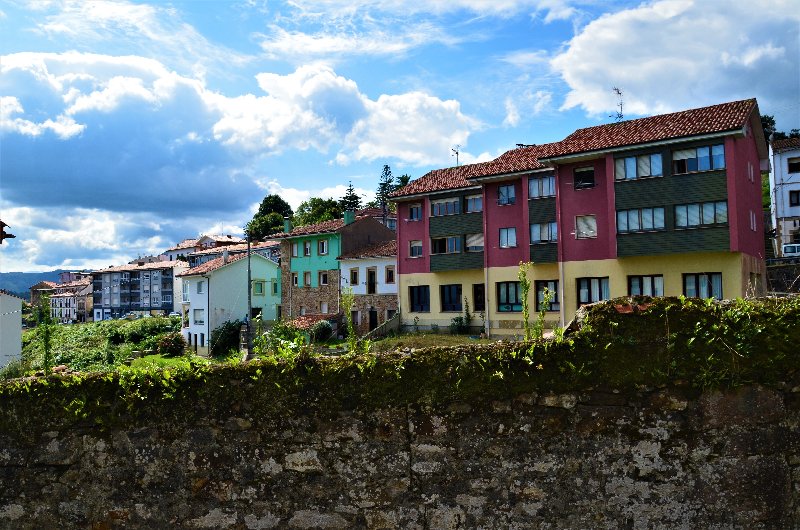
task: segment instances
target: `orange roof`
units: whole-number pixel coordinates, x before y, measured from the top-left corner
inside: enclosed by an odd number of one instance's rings
[[[182,241],[176,245],[167,249],[166,251],[178,250],[182,249],[189,248],[196,246],[198,239],[187,238]]]
[[[246,243],[238,244],[220,247],[216,247],[205,249],[191,253],[194,256],[221,253],[226,249],[231,253],[242,251],[246,251],[247,247]],[[279,246],[280,243],[276,241],[268,241],[264,242],[251,242],[251,250],[260,250],[276,246]]]
[[[200,275],[209,273],[230,264],[243,259],[247,258],[247,252],[242,253],[229,254],[226,262],[224,256],[222,256],[215,258],[197,266],[176,274],[176,276],[181,277]],[[252,254],[252,256],[257,256],[262,259],[269,260],[260,254]]]
[[[187,264],[181,261],[159,261],[157,262],[151,262],[140,265],[133,263],[105,268],[93,271],[93,274],[113,272],[132,272],[144,270],[153,270],[173,268],[185,268]]]
[[[461,166],[432,170],[421,177],[411,182],[402,188],[392,193],[391,197],[400,197],[453,189],[469,188],[475,186],[476,184],[466,179],[483,175],[486,171],[490,169],[492,162],[480,162],[482,163],[469,164]]]
[[[800,138],[785,138],[787,139],[774,140],[772,143],[773,151],[778,152],[800,148]]]
[[[748,99],[678,112],[578,129],[563,140],[554,144],[549,144],[553,149],[549,153],[542,155],[540,159],[556,158],[567,155],[688,137],[739,130],[745,126],[757,104],[756,99]]]
[[[380,243],[354,251],[345,255],[341,255],[338,259],[346,260],[347,259],[356,259],[380,257],[393,257],[397,255],[397,240],[391,240],[386,242]]]
[[[329,314],[305,314],[307,315],[298,316],[289,322],[295,327],[302,330],[309,329],[314,326],[317,322],[330,319],[335,317],[337,315]]]

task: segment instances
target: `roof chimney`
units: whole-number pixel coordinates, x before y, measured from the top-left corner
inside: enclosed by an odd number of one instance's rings
[[[286,216],[285,218],[284,216],[284,232],[288,233],[291,232],[292,228],[292,223],[290,217]]]
[[[355,219],[355,211],[353,210],[346,210],[344,213],[344,224],[347,225],[351,224]]]
[[[227,264],[229,259],[229,253],[227,248],[224,248],[222,252],[222,254],[223,264]]]

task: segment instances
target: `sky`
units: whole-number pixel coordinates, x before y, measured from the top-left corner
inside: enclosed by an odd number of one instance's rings
[[[800,11],[797,0],[657,0],[641,2],[598,0],[290,0],[118,1],[114,0],[0,0],[0,217],[17,237],[0,245],[0,272],[100,268],[163,251],[185,238],[211,233],[240,234],[265,194],[279,194],[294,208],[310,197],[342,197],[349,182],[366,201],[373,198],[384,165],[415,180],[432,169],[492,159],[517,145],[556,142],[576,129],[613,121],[621,98],[625,119],[756,97],[762,114],[775,115],[778,130],[800,129]]]

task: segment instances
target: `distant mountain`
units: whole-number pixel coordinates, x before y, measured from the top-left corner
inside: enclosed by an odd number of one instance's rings
[[[30,298],[30,287],[42,281],[49,281],[58,282],[60,273],[66,270],[59,269],[47,272],[33,272],[29,273],[21,272],[16,272],[0,273],[0,289],[4,290],[27,300]]]

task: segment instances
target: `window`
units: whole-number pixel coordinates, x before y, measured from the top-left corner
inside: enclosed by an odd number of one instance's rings
[[[587,277],[585,278],[577,278],[578,305],[591,303],[603,300],[607,300],[610,298],[609,289],[609,277]]]
[[[677,174],[725,168],[724,146],[721,144],[718,145],[708,146],[687,149],[677,150],[672,153],[673,167],[673,173]]]
[[[633,157],[619,158],[615,160],[615,180],[630,180],[640,178],[663,176],[662,163],[662,158],[660,154],[651,154]]]
[[[544,176],[542,177],[530,177],[528,181],[529,187],[529,198],[533,199],[538,198],[555,196],[555,176]]]
[[[357,268],[351,268],[350,271],[350,286],[354,286],[359,284],[359,269]]]
[[[278,285],[277,281],[273,281],[272,284],[272,291],[273,295],[277,295],[278,293]]]
[[[265,282],[261,281],[254,281],[253,284],[253,294],[259,296],[263,296],[265,292]]]
[[[200,324],[200,325],[204,324],[204,309],[194,309],[193,312],[193,323],[196,324]]]
[[[558,298],[558,281],[556,280],[535,281],[536,297],[536,304],[535,311],[542,311],[544,303],[546,297],[550,297],[550,301],[546,309],[548,311],[560,311],[560,304]]]
[[[448,311],[459,312],[462,310],[462,303],[461,298],[462,288],[460,284],[453,284],[449,285],[442,285],[440,288],[442,312],[446,312]]]
[[[311,286],[311,273],[310,271],[306,271],[303,275],[304,281],[303,279],[304,285],[304,286],[309,287]]]
[[[482,212],[482,195],[472,195],[464,197],[464,209],[465,213]]]
[[[466,244],[466,252],[479,252],[484,250],[484,237],[482,233],[478,234],[469,234],[465,236]]]
[[[303,306],[301,306],[300,309],[300,316],[302,316],[306,315],[307,312],[305,307]]]
[[[297,287],[298,285],[298,273],[292,273],[292,282],[293,286]]]
[[[664,296],[663,279],[663,275],[645,275],[641,276],[628,276],[628,292],[629,296],[637,296],[641,295],[646,296]]]
[[[790,191],[789,194],[789,205],[792,206],[800,206],[800,190],[796,190],[798,191]]]
[[[323,240],[319,240],[318,243],[318,255],[327,255],[328,253],[328,241],[329,240],[325,239]]]
[[[523,310],[520,298],[520,286],[519,282],[498,282],[497,285],[498,312],[515,312]]]
[[[573,172],[574,182],[574,189],[578,189],[591,188],[595,186],[595,173],[593,167],[575,168]]]
[[[435,254],[456,253],[461,252],[462,242],[461,236],[449,236],[442,238],[433,238],[431,241],[431,254]]]
[[[328,303],[326,302],[320,302],[320,313],[323,314],[327,314],[328,312]]]
[[[677,228],[682,228],[712,225],[728,222],[727,202],[723,201],[713,202],[679,205],[675,206],[675,223]]]
[[[509,248],[517,246],[516,233],[516,227],[510,227],[508,228],[500,228],[500,248]]]
[[[352,320],[354,326],[358,326],[360,323],[360,313],[358,310],[354,310],[352,311],[351,312],[351,322]]]
[[[297,257],[298,255],[298,244],[297,242],[293,242],[291,245],[291,256],[293,257]]]
[[[665,211],[663,207],[658,208],[650,208],[623,210],[617,212],[617,233],[643,232],[646,231],[665,230]]]
[[[409,206],[409,221],[417,221],[421,220],[422,216],[422,208],[421,204],[413,204]]]
[[[442,200],[432,201],[431,205],[432,209],[431,216],[437,216],[452,215],[460,213],[460,202],[458,198],[450,198]]]
[[[197,294],[202,294],[204,293],[205,283],[204,281],[198,281],[197,284],[197,289],[196,287]]]
[[[506,205],[515,204],[515,188],[513,184],[509,185],[502,185],[498,187],[498,196],[497,205]]]
[[[536,223],[530,225],[530,232],[531,244],[545,243],[557,241],[557,225],[555,221],[547,223]]]
[[[422,240],[411,240],[410,243],[410,257],[420,257],[423,255],[422,248]]]
[[[576,230],[575,234],[577,239],[597,238],[596,217],[593,215],[586,215],[584,216],[576,216]]]
[[[473,284],[472,288],[473,300],[473,311],[479,312],[480,311],[485,311],[485,285],[481,283],[482,284]]]
[[[757,220],[756,215],[754,211],[750,210],[749,212],[750,220],[750,227],[751,231],[757,231]]]
[[[303,242],[303,255],[306,256],[311,256],[311,249],[312,245],[311,241],[307,241]]]
[[[800,173],[800,157],[793,158],[787,158],[787,169],[789,173]]]
[[[708,272],[706,273],[695,273],[683,274],[683,294],[688,297],[711,298],[722,299],[722,274],[719,272]]]
[[[385,283],[388,284],[394,284],[395,282],[395,267],[393,266],[386,266],[385,269]]]
[[[396,219],[388,218],[386,220],[386,225],[388,229],[395,230],[396,228]]]
[[[182,301],[185,302],[189,302],[189,282],[185,280],[182,283]]]
[[[428,312],[430,309],[430,299],[429,286],[425,285],[423,286],[409,286],[410,312]]]
[[[328,272],[326,271],[320,271],[318,275],[318,284],[322,286],[327,285],[328,285]]]

